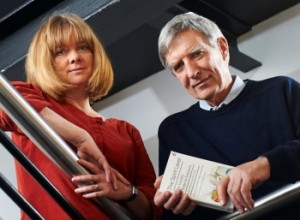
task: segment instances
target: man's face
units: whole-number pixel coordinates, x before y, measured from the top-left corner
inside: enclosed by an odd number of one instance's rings
[[[171,43],[168,51],[165,57],[168,65],[172,72],[191,95],[197,99],[205,100],[209,103],[213,105],[217,104],[225,98],[230,88],[232,80],[228,67],[228,63],[229,57],[227,41],[223,38],[219,38],[216,47],[211,47],[205,35],[193,30],[189,29],[180,33]]]

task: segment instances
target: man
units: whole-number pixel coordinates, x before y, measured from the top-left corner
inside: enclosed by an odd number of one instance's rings
[[[158,45],[160,59],[163,65],[171,71],[189,93],[200,101],[183,111],[169,116],[160,125],[158,134],[159,140],[159,171],[162,176],[171,150],[213,161],[231,165],[235,167],[220,183],[218,188],[221,204],[225,205],[229,197],[240,213],[253,209],[255,200],[281,187],[285,184],[300,181],[300,102],[300,84],[291,78],[281,76],[261,81],[242,80],[237,76],[231,76],[229,69],[229,50],[227,41],[216,24],[205,18],[190,12],[175,17],[165,25],[160,34]],[[174,193],[157,191],[154,200],[155,204],[165,208],[164,219],[214,219],[226,213],[198,206],[185,194],[179,190]],[[287,206],[284,211],[271,214],[272,219],[300,219],[299,202]],[[160,188],[161,176],[155,183],[156,188]]]

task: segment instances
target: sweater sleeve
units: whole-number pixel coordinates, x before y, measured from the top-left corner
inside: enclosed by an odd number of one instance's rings
[[[15,88],[26,101],[38,112],[40,112],[43,108],[47,107],[51,107],[51,105],[46,99],[41,90],[40,90],[35,86],[31,84],[19,81],[14,81],[16,82],[12,82],[12,84]],[[16,125],[10,118],[3,109],[0,109],[0,128],[6,131],[16,132],[20,132],[19,128]]]
[[[158,135],[159,145],[159,175],[163,175],[170,153],[170,150],[167,145],[164,139],[163,133],[164,135],[166,128],[164,120],[159,127]]]
[[[293,138],[289,139],[284,143],[274,148],[270,151],[264,154],[268,159],[270,164],[271,172],[271,179],[282,182],[294,182],[300,180],[300,113],[300,84],[296,81],[290,78],[284,77],[282,78],[286,78],[284,85],[282,88],[284,95],[285,103],[282,103],[282,105],[286,105],[289,114],[286,118],[293,129],[290,133]],[[287,128],[283,128],[282,132],[286,132]]]

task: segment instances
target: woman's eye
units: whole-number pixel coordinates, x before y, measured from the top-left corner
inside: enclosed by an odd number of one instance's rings
[[[90,50],[88,49],[90,48],[86,45],[80,45],[79,48],[79,50],[84,51]]]
[[[55,54],[56,56],[60,56],[65,54],[65,50],[63,49],[60,49],[56,50]]]

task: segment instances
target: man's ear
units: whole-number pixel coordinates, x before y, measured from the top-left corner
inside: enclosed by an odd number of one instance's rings
[[[226,38],[222,37],[219,37],[217,40],[218,47],[221,53],[224,60],[225,60],[229,59],[229,48]]]

